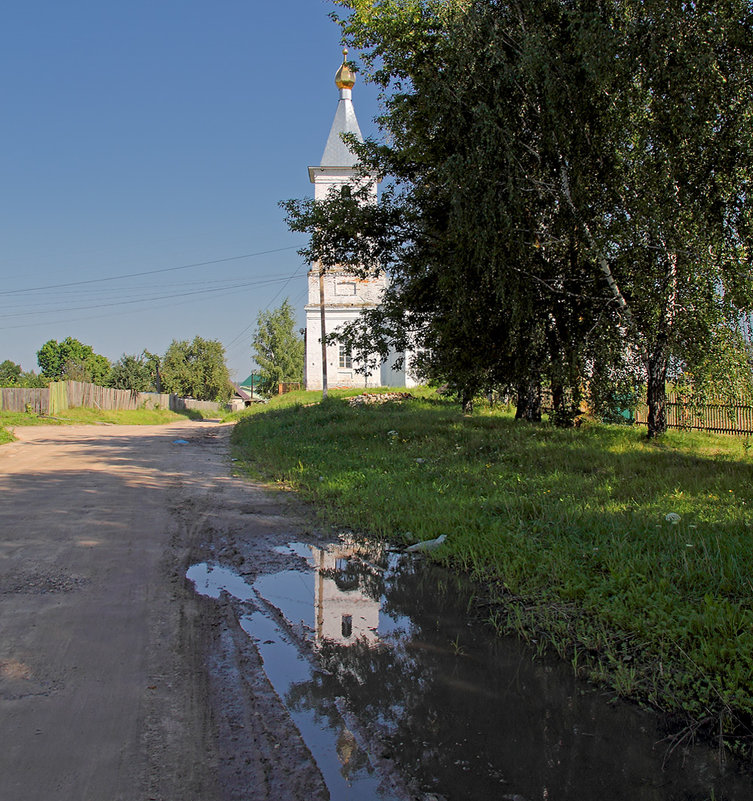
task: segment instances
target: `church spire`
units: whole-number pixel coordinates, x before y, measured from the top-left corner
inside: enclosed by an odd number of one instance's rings
[[[359,141],[363,139],[352,102],[352,88],[355,83],[355,74],[347,62],[347,49],[343,49],[343,61],[338,70],[335,77],[335,83],[339,90],[339,102],[320,164],[323,167],[340,167],[351,168],[356,165],[357,159],[340,136],[345,133],[354,134]]]

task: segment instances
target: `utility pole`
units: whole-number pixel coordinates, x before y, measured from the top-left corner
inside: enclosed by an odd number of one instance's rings
[[[321,333],[322,365],[322,398],[326,400],[328,393],[327,366],[327,358],[326,335],[325,312],[324,275],[324,267],[320,263],[319,276],[320,321]]]

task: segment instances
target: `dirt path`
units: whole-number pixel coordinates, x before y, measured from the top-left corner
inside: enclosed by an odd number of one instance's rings
[[[283,560],[271,547],[300,535],[306,524],[289,496],[269,493],[243,479],[233,477],[227,449],[230,428],[214,423],[181,423],[157,427],[93,426],[18,428],[18,442],[0,447],[0,797],[5,801],[131,801],[146,799],[202,801],[327,798],[326,790],[315,764],[265,677],[251,640],[240,631],[229,602],[219,602],[197,595],[184,577],[188,565],[199,560],[222,560],[252,578]]]

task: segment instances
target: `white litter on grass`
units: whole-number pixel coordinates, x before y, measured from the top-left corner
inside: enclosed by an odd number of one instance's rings
[[[670,523],[675,525],[679,523],[681,519],[681,517],[679,514],[671,512],[665,515],[665,520]]]
[[[407,552],[412,553],[426,551],[431,551],[439,548],[446,539],[446,535],[443,534],[434,539],[416,543],[406,548]]]

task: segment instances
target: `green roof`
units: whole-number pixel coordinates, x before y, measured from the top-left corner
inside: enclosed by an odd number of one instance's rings
[[[244,380],[238,383],[238,386],[243,387],[252,387],[252,380],[255,387],[259,384],[260,377],[258,373],[253,373]]]

